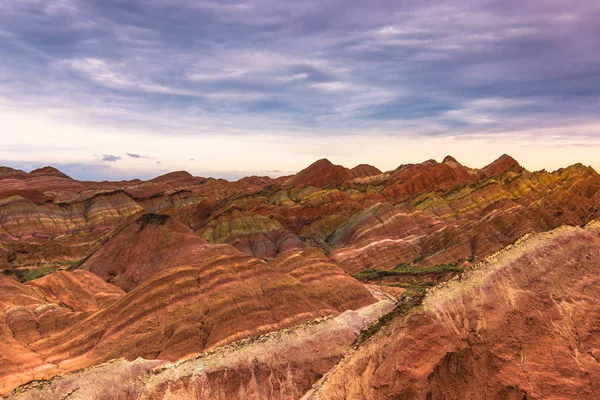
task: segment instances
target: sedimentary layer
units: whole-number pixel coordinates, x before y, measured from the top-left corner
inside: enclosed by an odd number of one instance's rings
[[[354,311],[348,311],[334,318],[327,317],[314,320],[279,331],[233,343],[173,364],[153,360],[137,359],[132,361],[116,360],[47,381],[30,384],[16,390],[5,398],[10,399],[60,399],[64,398],[88,400],[112,398],[127,399],[165,399],[204,398],[228,400],[235,398],[256,399],[262,398],[277,399],[297,399],[317,380],[339,361],[355,341],[361,329],[392,309],[394,304],[386,300]]]
[[[466,399],[540,399],[544,398],[595,399],[599,397],[600,367],[600,299],[597,292],[600,282],[600,224],[594,223],[584,229],[577,227],[562,227],[549,232],[529,236],[446,283],[428,291],[422,304],[383,328],[366,343],[349,355],[317,384],[304,399]]]

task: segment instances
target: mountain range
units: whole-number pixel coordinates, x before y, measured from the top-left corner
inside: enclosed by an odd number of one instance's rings
[[[504,155],[481,169],[468,168],[449,155],[441,162],[430,160],[384,172],[364,163],[351,169],[321,159],[294,175],[277,178],[250,176],[234,182],[195,176],[180,170],[146,181],[95,182],[75,180],[50,166],[28,172],[0,166],[0,394],[9,399],[169,399],[192,398],[229,399],[523,399],[562,398],[595,399],[600,395],[600,296],[600,174],[581,163],[552,172],[526,170],[512,157]]]

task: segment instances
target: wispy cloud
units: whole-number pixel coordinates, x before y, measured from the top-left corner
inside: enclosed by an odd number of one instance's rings
[[[104,155],[103,155],[101,160],[103,161],[110,162],[115,162],[122,159],[120,157],[110,154],[106,154]]]
[[[127,151],[126,155],[130,157],[136,159],[147,159],[151,158],[151,157],[138,154],[134,153],[128,153]]]

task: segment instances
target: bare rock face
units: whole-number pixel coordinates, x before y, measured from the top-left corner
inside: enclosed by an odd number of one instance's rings
[[[3,241],[2,265],[28,266],[58,259],[77,261],[96,247],[97,241],[132,215],[142,212],[167,214],[188,227],[212,244],[228,244],[249,255],[265,260],[271,260],[288,251],[316,247],[327,253],[345,270],[354,274],[368,269],[389,270],[400,264],[417,262],[419,266],[472,262],[504,247],[526,233],[543,231],[563,225],[582,225],[600,216],[600,176],[590,168],[578,165],[552,172],[540,171],[532,173],[521,168],[515,160],[505,155],[481,170],[465,167],[450,155],[440,163],[430,160],[420,164],[402,165],[393,171],[381,173],[375,168],[362,164],[351,170],[322,159],[294,176],[275,179],[264,177],[247,177],[234,182],[210,178],[196,178],[183,171],[171,173],[149,181],[103,182],[78,182],[47,168],[29,174],[8,168],[3,170],[8,179],[0,179],[0,228],[14,239]]]
[[[393,198],[399,200],[404,200],[418,193],[430,192],[440,190],[447,190],[457,186],[475,182],[478,176],[471,170],[461,165],[453,157],[446,157],[442,163],[438,163],[433,160],[427,161],[421,164],[401,166],[390,174],[390,179],[393,183],[385,189],[384,195],[389,198]]]
[[[192,184],[197,181],[193,176],[186,171],[177,171],[168,173],[152,179],[151,182],[157,183],[162,182],[167,182],[173,184],[177,183],[181,186],[185,186],[185,184]]]
[[[9,395],[6,399],[54,399],[65,398],[87,400],[110,398],[129,399],[160,399],[207,398],[218,400],[242,399],[297,399],[340,360],[356,339],[360,330],[394,307],[389,301],[382,301],[355,311],[348,311],[335,318],[322,318],[253,339],[240,341],[174,364],[169,364],[155,360],[137,359],[133,361],[117,360],[37,384],[28,385],[18,389]]]
[[[55,168],[50,166],[47,166],[33,170],[29,173],[29,177],[50,177],[50,176],[62,178],[71,179],[68,175],[67,175]]]
[[[76,329],[79,323],[99,310],[104,308],[120,299],[124,294],[121,290],[108,284],[95,275],[82,271],[69,272],[59,271],[48,276],[25,285],[0,274],[0,393],[4,393],[14,387],[32,380],[48,378],[60,372],[60,368],[54,363],[48,361],[44,355],[31,349],[30,346],[37,342],[41,342],[66,329]]]
[[[600,283],[600,224],[595,223],[583,229],[567,227],[529,237],[488,259],[468,272],[428,292],[421,306],[416,307],[404,317],[395,319],[355,352],[349,355],[307,395],[305,399],[457,399],[558,398],[597,399],[599,394],[600,370],[599,356],[600,346],[600,301],[596,293]]]
[[[251,212],[244,212],[234,209],[220,215],[206,223],[199,235],[212,243],[228,243],[243,252],[261,259],[273,259],[280,253],[291,250],[301,250],[304,246],[299,238],[284,228],[277,220]]]
[[[80,312],[94,312],[105,308],[114,303],[124,296],[125,292],[119,288],[104,281],[98,275],[82,270],[75,270],[71,272],[61,270],[53,273],[27,283],[26,285],[33,288],[38,294],[48,302],[59,304],[73,311]]]
[[[33,236],[52,237],[89,230],[109,230],[123,220],[124,217],[138,212],[143,209],[123,192],[111,192],[96,195],[91,198],[81,202],[69,203],[56,203],[52,202],[36,203],[19,196],[13,196],[0,201],[0,222],[2,229],[16,237],[27,239]]]
[[[25,171],[14,169],[13,168],[4,166],[0,166],[0,180],[9,179],[23,179],[27,177],[28,177],[28,175]]]
[[[202,259],[202,254],[209,244],[184,225],[167,215],[161,214],[148,213],[140,216],[131,221],[127,220],[112,233],[110,239],[96,251],[83,263],[82,267],[109,282],[127,291],[134,289],[141,283],[150,279],[158,272],[172,267],[195,263]]]

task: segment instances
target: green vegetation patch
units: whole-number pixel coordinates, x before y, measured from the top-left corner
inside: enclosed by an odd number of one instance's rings
[[[439,264],[429,267],[416,267],[406,264],[401,264],[390,270],[385,270],[381,271],[377,270],[364,270],[354,275],[354,278],[360,281],[376,281],[387,276],[397,276],[401,275],[408,276],[418,276],[444,273],[449,272],[461,272],[465,269],[452,262],[452,264]]]
[[[89,257],[83,257],[83,258],[71,262],[66,266],[68,271],[72,271],[79,268],[87,259]]]
[[[35,267],[17,268],[16,267],[9,270],[2,271],[3,274],[16,276],[20,283],[28,282],[40,278],[60,269],[65,269],[71,271],[80,267],[82,263],[86,260],[86,257],[76,260],[67,260],[61,259],[48,262],[38,262]]]
[[[421,255],[419,256],[412,261],[413,264],[415,264],[419,263],[425,259],[425,256],[423,255]]]
[[[20,283],[24,283],[40,278],[49,274],[57,270],[60,266],[49,266],[45,267],[31,269],[20,269],[14,270]]]
[[[371,337],[394,318],[400,316],[407,314],[413,308],[421,304],[426,292],[422,290],[409,297],[405,297],[401,300],[398,303],[394,310],[379,319],[368,327],[363,330],[357,344],[363,343]]]
[[[402,293],[402,297],[411,297],[416,296],[423,292],[427,289],[435,286],[436,284],[432,282],[418,282],[414,281],[409,283],[397,283],[389,285],[389,286],[402,288],[406,291]]]

